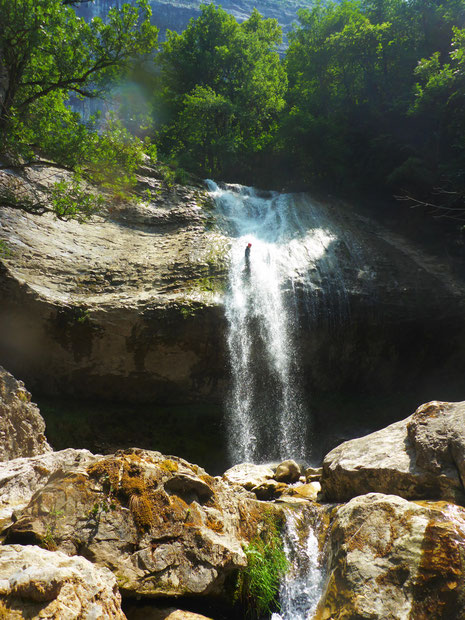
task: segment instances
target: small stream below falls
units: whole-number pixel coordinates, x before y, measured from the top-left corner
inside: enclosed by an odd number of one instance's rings
[[[318,516],[310,509],[298,508],[286,510],[286,523],[284,533],[284,549],[289,565],[289,569],[282,582],[279,596],[280,612],[272,614],[272,620],[311,620],[316,610],[318,602],[321,596],[324,582],[324,574],[322,568],[322,559],[318,541],[319,525]]]

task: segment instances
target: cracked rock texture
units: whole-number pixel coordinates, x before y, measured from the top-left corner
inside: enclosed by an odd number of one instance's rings
[[[105,457],[97,457],[87,469],[71,467],[55,473],[37,489],[27,506],[15,511],[14,522],[8,530],[8,541],[14,543],[33,541],[49,544],[69,554],[79,554],[115,572],[121,591],[127,595],[153,597],[210,595],[223,597],[228,578],[247,563],[242,546],[258,531],[266,507],[245,490],[237,488],[233,489],[220,479],[211,477],[202,469],[176,457],[166,457],[159,453],[133,449]]]
[[[35,492],[42,488],[52,476],[58,473],[62,474],[71,468],[75,471],[85,470],[85,468],[98,458],[86,450],[75,450],[71,448],[56,452],[48,452],[40,456],[19,458],[4,462],[0,462],[0,523],[3,528],[10,524],[14,511],[23,509],[30,501]]]
[[[125,204],[107,204],[105,214],[84,223],[60,221],[49,215],[35,216],[16,209],[0,207],[0,238],[6,240],[10,252],[0,264],[0,358],[11,372],[22,377],[30,389],[46,393],[68,393],[131,401],[183,402],[208,398],[217,394],[224,373],[221,362],[223,353],[222,326],[223,318],[219,302],[229,244],[225,237],[209,229],[211,203],[205,190],[177,186],[168,191],[161,181],[148,175],[154,172],[142,168],[138,177],[138,192],[148,188],[153,194],[149,202]],[[40,187],[60,179],[64,173],[53,169],[29,169],[21,181]]]
[[[4,461],[21,457],[33,456],[51,451],[45,437],[45,423],[36,405],[31,402],[31,395],[25,388],[23,382],[17,380],[0,365],[0,460]]]
[[[114,575],[107,569],[98,567],[82,557],[69,557],[61,552],[53,552],[34,546],[7,545],[0,547],[0,617],[14,619],[30,618],[74,620],[82,619],[95,620],[124,620],[126,616],[121,609],[121,598]]]
[[[451,501],[465,504],[465,493],[463,483],[465,472],[465,443],[464,439],[465,403],[446,403],[433,401],[419,407],[414,414],[381,430],[359,438],[345,442],[327,454],[324,460],[321,482],[325,498],[330,501],[345,501],[368,492],[394,493],[406,499],[431,499]]]
[[[408,501],[397,496],[372,493],[354,498],[347,504],[337,507],[332,521],[325,584],[315,617],[316,620],[376,619],[391,620],[410,620],[431,619],[458,620],[465,615],[465,549],[463,543],[465,532],[465,509],[451,504],[428,502],[420,503]]]
[[[0,205],[0,238],[10,250],[0,261],[0,363],[24,380],[32,393],[77,395],[82,398],[176,404],[223,401],[229,378],[224,301],[231,240],[206,191],[197,187],[175,186],[168,190],[152,168],[140,168],[137,189],[143,202],[113,203],[108,199],[103,213],[84,223],[59,221],[48,215],[37,216]],[[320,204],[304,193],[289,197],[292,212],[300,223],[294,240],[303,263],[296,272],[291,266],[283,288],[295,315],[290,332],[303,379],[303,388],[313,395],[341,392],[358,395],[369,387],[372,394],[401,392],[421,383],[460,385],[465,371],[464,285],[441,261],[360,214],[354,206],[331,201]],[[63,172],[55,169],[29,168],[18,182],[42,187],[63,177]],[[315,244],[321,231],[331,234],[331,245],[315,260]],[[14,176],[13,171],[1,171],[0,176]],[[323,423],[329,416],[316,410]]]

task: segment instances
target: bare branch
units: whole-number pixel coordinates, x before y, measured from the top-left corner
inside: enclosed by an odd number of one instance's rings
[[[435,196],[442,196],[447,198],[446,202],[442,201],[440,204],[417,198],[407,194],[394,196],[395,199],[401,202],[406,202],[410,208],[426,208],[434,219],[449,219],[462,222],[465,221],[465,198],[463,194],[457,191],[450,190],[440,187],[436,187],[432,193]]]

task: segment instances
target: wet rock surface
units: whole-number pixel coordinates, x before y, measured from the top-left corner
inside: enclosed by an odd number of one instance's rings
[[[161,403],[218,402],[224,393],[228,377],[223,299],[231,238],[222,233],[207,192],[199,187],[165,186],[153,169],[143,166],[138,177],[138,193],[150,190],[150,199],[124,204],[107,202],[104,213],[85,223],[66,222],[0,206],[0,238],[11,252],[0,260],[0,362],[17,376],[21,376],[31,390],[45,394],[72,394],[87,398]],[[438,381],[459,382],[465,370],[463,304],[465,288],[439,261],[359,214],[349,205],[317,203],[304,194],[294,196],[292,210],[303,226],[299,234],[302,263],[291,269],[284,287],[292,292],[297,314],[295,341],[299,345],[305,386],[312,394],[340,390],[355,393],[368,383],[375,390],[399,390],[429,376]],[[63,178],[63,170],[31,168],[25,174],[30,182],[39,186]],[[332,240],[321,259],[309,262],[318,231],[328,230]],[[443,336],[452,330],[457,336],[452,340]],[[439,377],[437,359],[442,359]],[[320,424],[330,417],[322,414]]]
[[[98,567],[82,557],[70,557],[60,552],[53,552],[34,546],[7,545],[0,547],[0,613],[2,617],[14,619],[31,618],[76,620],[86,618],[124,620],[126,616],[121,609],[121,598],[114,575],[107,569]]]
[[[17,380],[0,365],[0,461],[4,461],[17,458],[37,455],[52,451],[45,438],[45,423],[36,405],[31,402],[31,394],[26,390],[23,382]]]

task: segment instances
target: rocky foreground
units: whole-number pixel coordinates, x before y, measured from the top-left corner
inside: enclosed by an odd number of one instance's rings
[[[276,466],[243,464],[233,467],[221,477],[211,477],[203,469],[182,459],[136,448],[104,456],[73,448],[53,453],[43,437],[43,422],[25,387],[2,368],[0,372],[0,406],[4,449],[0,466],[0,618],[168,618],[172,620],[202,619],[198,613],[177,610],[195,600],[222,607],[221,617],[239,618],[233,608],[232,593],[236,576],[248,564],[244,548],[265,526],[267,513],[280,515],[289,510],[298,511],[304,521],[309,513],[301,507],[312,507],[312,515],[319,514],[320,550],[324,574],[323,585],[315,619],[457,619],[465,617],[465,535],[464,446],[465,403],[426,403],[408,418],[369,436],[343,443],[327,455],[321,468],[303,470],[291,460]],[[37,439],[34,445],[15,431],[26,427],[28,437]]]

